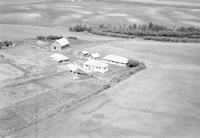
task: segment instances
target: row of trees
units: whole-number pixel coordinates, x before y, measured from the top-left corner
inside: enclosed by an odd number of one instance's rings
[[[72,27],[69,27],[70,32],[71,31],[80,32],[84,32],[84,31],[88,32],[92,32],[93,28],[91,26],[85,25],[76,25]]]
[[[7,41],[4,41],[0,42],[0,49],[1,49],[12,46],[15,44],[11,41],[5,40]]]
[[[174,28],[169,28],[165,26],[158,25],[152,23],[141,25],[133,24],[135,25],[121,25],[117,26],[107,25],[103,24],[98,26],[100,27],[96,28],[105,32],[112,32],[116,33],[132,35],[139,36],[155,36],[174,37],[178,37],[185,38],[183,37],[192,38],[200,38],[200,30],[199,28],[191,27],[181,27],[176,29]]]
[[[123,24],[125,25],[121,25],[115,26],[117,25],[104,24],[98,25],[100,26],[93,27],[86,25],[77,25],[69,28],[70,31],[83,32],[85,31],[88,32],[99,35],[104,35],[118,37],[128,38],[141,37],[148,40],[152,40],[156,39],[158,41],[163,41],[182,42],[189,42],[193,41],[195,42],[199,42],[200,36],[200,28],[190,27],[169,28],[169,27],[159,25],[151,23],[147,24],[139,25],[136,24],[130,25]]]
[[[39,40],[46,41],[52,41],[63,38],[62,34],[61,36],[50,35],[48,36],[37,36],[38,41]]]

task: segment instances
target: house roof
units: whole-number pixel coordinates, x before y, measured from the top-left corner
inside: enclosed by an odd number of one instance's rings
[[[84,63],[82,64],[86,65],[98,67],[103,67],[101,68],[108,67],[108,64],[105,63],[101,61],[95,60],[89,60]]]
[[[49,56],[52,60],[58,61],[69,60],[69,58],[61,54],[56,53]]]
[[[99,58],[100,56],[100,54],[98,53],[94,53],[90,55],[94,58]]]
[[[64,38],[62,38],[55,41],[55,42],[59,43],[62,47],[63,46],[70,44],[69,43],[68,39]]]
[[[80,52],[85,55],[88,54],[88,51],[84,50]]]
[[[115,55],[108,55],[104,57],[103,60],[111,61],[125,64],[128,63],[128,59],[127,58]]]

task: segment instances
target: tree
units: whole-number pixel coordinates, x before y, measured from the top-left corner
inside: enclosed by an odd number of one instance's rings
[[[131,68],[133,67],[137,67],[140,63],[138,60],[134,60],[130,59],[131,60],[128,60],[127,66]]]
[[[133,27],[135,29],[137,29],[137,24],[134,24]]]

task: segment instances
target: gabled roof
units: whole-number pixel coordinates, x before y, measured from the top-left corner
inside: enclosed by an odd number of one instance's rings
[[[58,43],[62,46],[64,46],[69,44],[69,42],[66,38],[62,38],[55,41],[56,42]]]
[[[111,61],[125,64],[128,63],[128,59],[124,57],[113,55],[108,55],[104,57],[103,60]]]
[[[99,58],[100,56],[100,54],[98,53],[94,53],[90,55],[94,58]]]
[[[56,53],[50,56],[49,57],[53,60],[57,61],[58,63],[58,61],[69,60],[69,58],[61,54]]]
[[[84,50],[80,52],[83,54],[86,55],[88,54],[88,51]]]
[[[89,60],[84,63],[82,64],[86,65],[98,67],[105,68],[103,67],[108,67],[108,64],[105,63],[101,61],[95,60]]]

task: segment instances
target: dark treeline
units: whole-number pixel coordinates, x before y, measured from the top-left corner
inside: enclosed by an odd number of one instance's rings
[[[0,42],[0,49],[6,48],[14,45],[15,44],[11,41],[5,40],[7,41],[4,41]]]
[[[117,25],[102,24],[98,26],[94,27],[93,27],[86,25],[77,25],[69,28],[70,31],[82,32],[84,31],[99,35],[112,36],[116,37],[129,38],[141,37],[146,40],[166,41],[177,42],[200,42],[200,28],[190,27],[185,27],[173,28],[169,28],[165,26],[157,25],[158,24],[148,23],[150,24],[136,25],[138,24],[129,25],[123,24],[125,25],[121,25],[115,26]]]
[[[61,36],[50,35],[48,36],[37,36],[38,41],[39,40],[46,41],[52,41],[63,38],[62,34]]]

